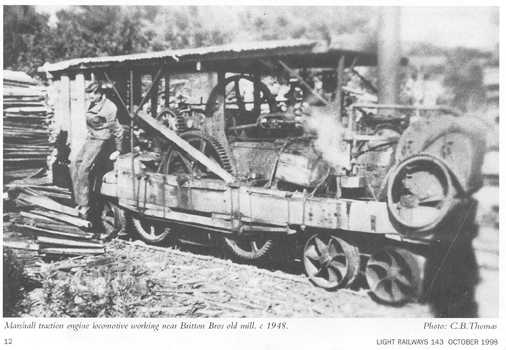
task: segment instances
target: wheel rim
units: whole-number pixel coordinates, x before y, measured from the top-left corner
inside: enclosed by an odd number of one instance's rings
[[[390,176],[387,195],[388,208],[395,220],[405,228],[417,230],[429,230],[433,228],[441,222],[448,212],[452,204],[453,198],[453,189],[449,173],[445,165],[435,157],[427,155],[417,155],[407,159],[398,166]]]
[[[392,305],[405,303],[405,302],[416,299],[420,293],[421,280],[419,267],[413,255],[405,249],[397,248],[386,248],[372,255],[369,259],[366,268],[366,277],[370,290],[371,295],[380,301]]]
[[[237,257],[250,260],[254,260],[259,259],[263,257],[270,252],[273,244],[273,241],[264,237],[259,237],[239,238],[235,239],[228,237],[224,237],[225,243],[232,251]]]
[[[320,287],[331,290],[348,285],[354,280],[358,272],[359,259],[358,252],[350,245],[343,240],[333,236],[327,238],[321,235],[314,235],[307,241],[304,249],[303,260],[306,273],[311,281]]]
[[[137,231],[142,238],[147,241],[153,243],[160,242],[166,239],[170,233],[170,229],[161,224],[155,223],[145,218],[138,218],[134,217],[132,220]]]
[[[101,235],[101,239],[107,239],[111,238],[121,229],[119,215],[119,209],[113,204],[107,201],[103,205],[101,213],[101,220],[103,227],[104,231]]]

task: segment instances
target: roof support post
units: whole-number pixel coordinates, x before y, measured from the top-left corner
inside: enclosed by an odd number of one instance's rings
[[[213,135],[220,135],[225,134],[225,126],[226,104],[226,95],[225,76],[225,72],[220,70],[217,75],[218,83],[218,87],[221,91],[218,93],[218,103],[222,108],[214,113],[213,114],[214,124],[210,127],[214,130]],[[223,101],[219,101],[223,96]]]
[[[135,85],[134,76],[134,72],[131,68],[129,71],[129,89],[128,93],[129,99],[129,105],[127,109],[131,115],[132,112],[133,114],[134,102],[134,83]]]
[[[259,101],[261,100],[260,87],[261,77],[260,73],[257,70],[252,73],[254,84],[254,92],[253,101]],[[258,104],[258,105],[259,110],[255,110],[254,113],[259,115],[261,111],[261,107],[262,103]],[[257,106],[255,105],[254,105],[255,109]]]
[[[168,108],[170,105],[170,73],[166,72],[164,79],[164,98],[165,96],[164,106]]]
[[[132,94],[134,106],[139,104],[142,98],[142,75],[139,71],[132,69],[133,71],[133,86],[132,84],[133,90],[133,94]]]
[[[131,68],[129,71],[129,105],[127,109],[129,111],[130,121],[129,129],[130,135],[129,134],[130,140],[130,152],[133,152],[134,144],[134,135],[133,131],[134,127],[134,118],[132,118],[132,115],[134,107],[134,72]]]
[[[83,72],[78,72],[75,76],[74,80],[70,81],[70,109],[71,123],[70,127],[71,133],[71,138],[72,160],[76,156],[78,151],[84,143],[87,135],[86,122],[85,113],[86,115],[85,86],[85,81]]]
[[[71,129],[70,124],[71,126],[70,113],[70,77],[66,74],[62,74],[60,78],[60,104],[62,119],[62,129],[69,131],[69,139],[71,139]]]
[[[344,85],[344,73],[345,61],[346,57],[343,53],[339,58],[337,66],[337,70],[336,72],[337,76],[336,89],[336,98],[335,102],[336,106],[336,114],[337,120],[340,124],[342,120],[343,108],[343,92],[342,88]]]
[[[150,101],[151,109],[151,113],[152,117],[156,119],[157,115],[158,103],[159,80],[155,82],[156,77],[156,73],[154,71],[151,76],[152,78],[153,90],[153,94],[152,92]]]

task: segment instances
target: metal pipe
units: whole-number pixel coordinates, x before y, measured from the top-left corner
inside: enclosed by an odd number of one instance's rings
[[[134,152],[133,154],[134,146],[134,115],[132,115],[133,110],[134,106],[134,73],[131,68],[129,71],[129,104],[130,126],[130,145],[131,165],[132,187],[132,197],[135,202],[136,198],[136,192],[135,173]]]
[[[343,111],[343,91],[342,89],[345,84],[344,77],[344,73],[345,61],[346,57],[343,53],[338,59],[336,72],[337,76],[336,91],[336,99],[335,99],[337,115],[337,121],[341,123]]]
[[[400,87],[399,80],[399,71],[398,67],[400,63],[401,56],[400,33],[400,7],[381,7],[380,12],[378,30],[378,89],[379,104],[398,104]]]

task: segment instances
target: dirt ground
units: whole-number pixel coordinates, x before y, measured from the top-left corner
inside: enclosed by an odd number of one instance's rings
[[[130,242],[116,240],[108,244],[105,258],[110,258],[108,264],[115,264],[120,271],[122,264],[127,264],[148,278],[153,297],[147,298],[140,304],[136,305],[137,314],[150,317],[341,317],[431,317],[429,306],[413,303],[398,307],[380,305],[370,299],[365,290],[356,291],[344,290],[329,292],[312,285],[305,276],[278,271],[272,271],[249,265],[238,264],[225,259],[167,248],[152,247],[138,241]],[[36,289],[30,294],[36,304],[28,316],[39,316],[36,305],[40,297],[41,289]],[[69,273],[74,273],[81,268],[77,267],[74,272],[70,268]],[[88,263],[97,258],[88,258]]]

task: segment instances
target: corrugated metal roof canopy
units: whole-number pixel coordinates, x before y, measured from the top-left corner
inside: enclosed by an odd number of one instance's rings
[[[48,72],[54,74],[87,70],[96,70],[119,69],[127,67],[156,67],[162,64],[171,66],[175,70],[181,72],[188,72],[195,71],[195,62],[201,62],[201,71],[207,71],[218,70],[225,67],[229,72],[256,69],[266,71],[269,67],[269,59],[281,59],[293,67],[336,67],[338,58],[343,54],[347,54],[347,63],[350,64],[354,59],[357,65],[376,65],[376,52],[359,47],[356,42],[346,46],[342,43],[330,47],[317,41],[303,40],[284,40],[282,41],[272,41],[254,42],[205,47],[192,49],[170,50],[146,53],[115,56],[84,58],[73,59],[51,64],[47,63],[39,68],[39,72]]]

